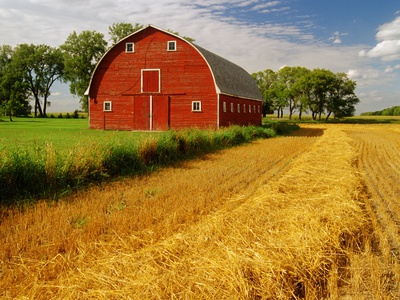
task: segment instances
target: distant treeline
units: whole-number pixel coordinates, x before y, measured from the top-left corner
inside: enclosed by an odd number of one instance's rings
[[[361,116],[400,116],[400,106],[392,106],[394,107],[384,109],[380,111],[370,112],[361,113]]]

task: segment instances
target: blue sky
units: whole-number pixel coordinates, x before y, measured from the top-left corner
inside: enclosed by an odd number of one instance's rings
[[[0,45],[7,44],[15,45],[23,43],[46,44],[59,47],[73,31],[94,30],[102,32],[108,40],[108,25],[119,22],[151,24],[164,29],[170,29],[195,39],[196,43],[240,65],[250,73],[267,69],[277,70],[283,66],[303,66],[309,68],[325,68],[337,72],[344,72],[357,82],[356,92],[361,101],[357,108],[357,113],[379,110],[400,104],[400,2],[392,0],[271,0],[134,0],[0,0]],[[79,108],[79,100],[68,93],[68,86],[57,84],[52,90],[50,112],[72,111]]]

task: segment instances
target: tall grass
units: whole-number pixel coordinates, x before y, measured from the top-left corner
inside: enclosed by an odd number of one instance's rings
[[[15,204],[17,200],[26,199],[34,199],[38,197],[57,197],[69,190],[81,187],[93,182],[98,182],[112,176],[131,175],[141,174],[179,161],[228,147],[239,145],[260,138],[266,138],[275,136],[275,131],[269,128],[261,127],[245,127],[233,126],[216,131],[209,131],[190,129],[179,131],[168,131],[156,136],[150,136],[143,139],[139,142],[134,139],[127,139],[123,141],[111,141],[107,143],[93,142],[89,141],[64,150],[56,149],[49,143],[33,146],[28,148],[16,146],[2,150],[0,154],[0,204],[6,205]]]

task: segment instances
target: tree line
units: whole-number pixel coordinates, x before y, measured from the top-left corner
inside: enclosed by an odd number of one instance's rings
[[[277,118],[282,118],[284,109],[288,110],[290,120],[295,113],[298,113],[298,118],[301,119],[303,113],[311,113],[313,120],[321,120],[323,115],[327,121],[332,116],[339,118],[355,115],[355,105],[360,101],[355,93],[356,82],[349,79],[345,73],[335,73],[329,70],[323,69],[318,69],[310,70],[304,67],[293,67],[285,66],[276,72],[270,69],[251,74],[256,81],[263,95],[263,115],[269,114],[277,111]]]
[[[392,107],[383,109],[383,110],[371,112],[367,112],[361,113],[361,116],[400,116],[400,106],[394,106]]]

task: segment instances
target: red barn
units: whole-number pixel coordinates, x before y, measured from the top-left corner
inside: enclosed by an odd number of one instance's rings
[[[138,130],[159,130],[178,129],[187,127],[208,128],[217,128],[233,124],[246,125],[251,124],[260,125],[262,120],[262,96],[255,81],[245,70],[227,60],[172,33],[150,25],[125,38],[113,46],[103,57],[95,68],[88,91],[89,99],[89,119],[90,128],[97,129]]]

